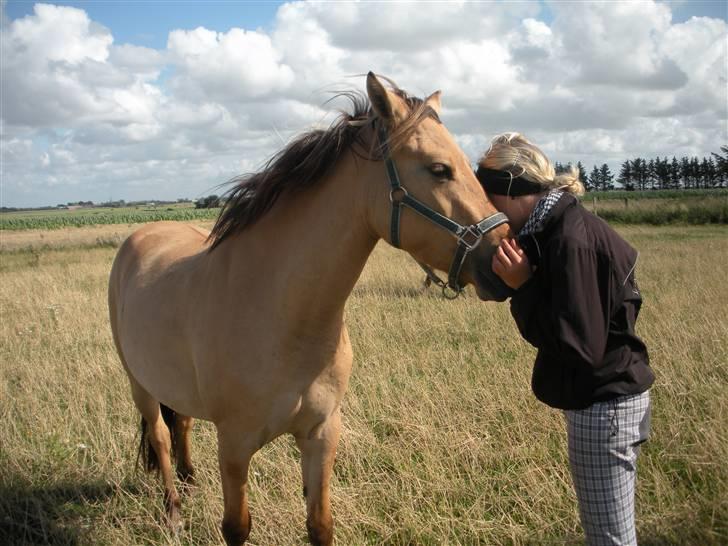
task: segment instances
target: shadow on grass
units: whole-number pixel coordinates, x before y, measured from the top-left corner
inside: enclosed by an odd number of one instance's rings
[[[72,483],[42,487],[29,487],[21,485],[0,485],[0,544],[5,546],[36,545],[64,545],[73,546],[91,543],[90,535],[93,531],[93,522],[104,509],[111,498],[123,492],[135,495],[140,491],[139,487],[131,484],[116,485],[102,482],[96,483]]]

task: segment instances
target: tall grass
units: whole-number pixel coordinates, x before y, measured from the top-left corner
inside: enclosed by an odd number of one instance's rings
[[[568,472],[563,416],[537,402],[528,389],[533,349],[520,340],[505,305],[481,303],[472,295],[451,303],[424,289],[420,269],[404,254],[382,244],[375,251],[347,305],[347,320],[355,353],[354,373],[343,407],[344,425],[332,487],[337,544],[580,544],[581,534]],[[222,506],[213,427],[201,421],[195,425],[193,452],[199,479],[199,489],[184,499],[185,530],[174,540],[160,523],[162,511],[161,488],[155,478],[134,471],[138,419],[109,334],[105,289],[114,249],[102,244],[96,247],[18,250],[0,255],[0,544],[222,544],[218,529]],[[637,328],[648,344],[658,379],[653,391],[653,433],[639,458],[638,530],[642,545],[725,544],[728,540],[728,430],[725,425],[728,379],[728,287],[724,278],[728,263],[728,231],[722,226],[669,228],[635,227],[619,229],[641,252],[638,276],[646,302]],[[290,438],[281,438],[255,455],[250,473],[253,545],[305,544],[305,514],[297,450]]]
[[[612,192],[624,196],[620,198],[607,198],[592,192],[582,198],[583,206],[611,223],[663,225],[677,224],[690,225],[719,224],[728,224],[728,193],[720,190],[691,190],[680,192],[676,191],[652,192],[659,195],[651,195],[651,192]]]

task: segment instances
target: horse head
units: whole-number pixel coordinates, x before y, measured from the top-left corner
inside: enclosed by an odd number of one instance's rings
[[[407,251],[416,260],[433,268],[450,272],[449,289],[456,295],[465,284],[473,284],[479,297],[484,300],[504,301],[510,291],[491,270],[491,259],[501,239],[511,234],[506,220],[489,201],[466,156],[440,120],[440,91],[435,92],[424,100],[411,97],[399,89],[385,87],[371,71],[367,78],[367,93],[372,106],[373,124],[386,172],[384,177],[390,181],[390,192],[382,190],[381,181],[372,185],[377,188],[370,214],[370,222],[378,236]],[[380,170],[377,178],[383,178]]]

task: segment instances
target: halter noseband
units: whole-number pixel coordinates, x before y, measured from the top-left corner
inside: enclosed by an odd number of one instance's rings
[[[393,246],[400,249],[400,222],[402,206],[407,206],[422,216],[453,234],[459,243],[449,270],[447,283],[438,278],[426,265],[420,264],[427,273],[429,278],[442,288],[443,296],[449,299],[456,299],[463,291],[463,287],[459,286],[458,279],[468,253],[478,247],[484,234],[509,221],[505,214],[498,212],[474,224],[464,226],[439,213],[410,195],[402,185],[388,147],[386,131],[380,127],[378,135],[388,177],[390,184],[390,201],[392,205],[392,210],[390,228],[390,241]]]

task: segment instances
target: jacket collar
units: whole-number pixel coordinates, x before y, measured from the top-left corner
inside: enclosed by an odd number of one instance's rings
[[[578,204],[578,199],[572,194],[566,193],[561,196],[557,202],[546,215],[542,221],[538,230],[524,235],[519,235],[518,241],[532,265],[537,266],[540,261],[541,253],[545,243],[551,235],[556,225],[558,225],[562,216],[567,209]]]

